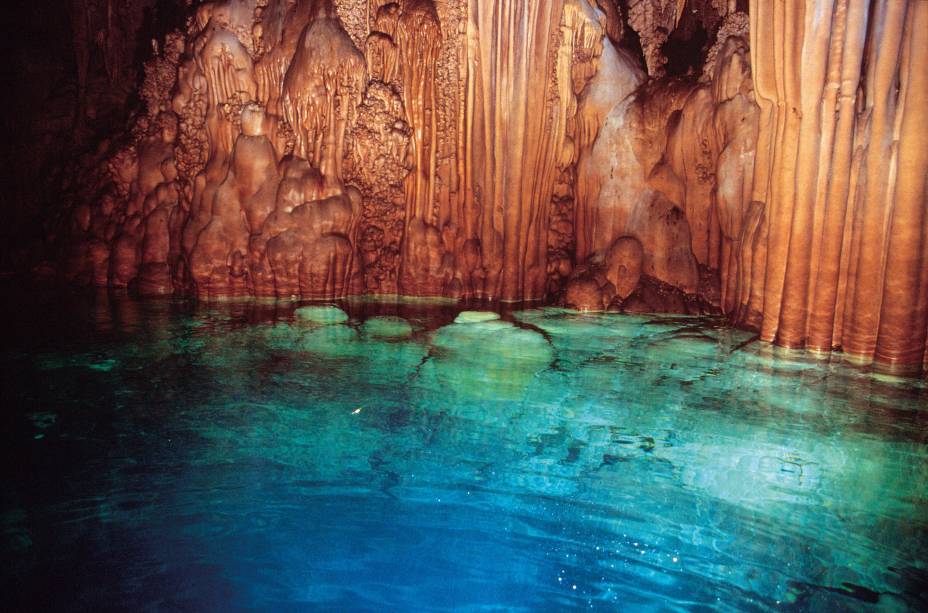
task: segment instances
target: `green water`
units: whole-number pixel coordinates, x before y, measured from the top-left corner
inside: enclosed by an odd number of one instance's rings
[[[9,291],[3,307],[8,331],[3,345],[4,485],[3,511],[4,591],[15,608],[194,610],[909,610],[925,609],[928,551],[928,391],[924,382],[875,377],[840,362],[772,348],[714,319],[658,316],[582,315],[552,308],[463,313],[455,304],[351,302],[332,307],[238,303],[211,306],[68,294],[18,295]]]

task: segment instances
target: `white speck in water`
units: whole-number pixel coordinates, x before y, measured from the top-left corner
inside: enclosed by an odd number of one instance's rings
[[[673,557],[672,560],[675,564],[676,563],[678,562],[678,558],[677,557]]]

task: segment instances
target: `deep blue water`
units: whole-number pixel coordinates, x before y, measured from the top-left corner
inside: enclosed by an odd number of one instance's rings
[[[874,376],[832,359],[774,349],[712,319],[658,316],[580,315],[553,309],[509,309],[498,321],[443,303],[343,303],[347,322],[335,310],[301,310],[294,304],[229,303],[214,305],[47,291],[18,292],[4,286],[2,351],[3,487],[3,608],[9,610],[371,611],[622,610],[926,610],[928,604],[928,392],[925,383]]]

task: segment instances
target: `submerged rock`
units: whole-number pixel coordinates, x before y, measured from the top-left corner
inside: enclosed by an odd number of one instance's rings
[[[326,325],[312,330],[301,339],[299,347],[302,351],[318,354],[327,357],[351,357],[363,355],[369,349],[359,343],[359,336],[356,330],[348,326],[342,325]]]
[[[301,307],[295,310],[294,314],[297,320],[312,323],[326,325],[344,323],[349,319],[347,313],[335,306],[329,305],[324,306],[311,306]]]
[[[434,390],[439,390],[444,397],[466,404],[469,400],[488,401],[503,401],[523,398],[532,379],[551,364],[554,358],[554,351],[543,335],[533,330],[519,328],[511,323],[497,320],[468,323],[453,323],[436,331],[431,340],[431,359],[422,367],[420,381]]]
[[[498,313],[490,311],[462,311],[454,320],[454,324],[477,323],[499,320],[500,318]]]
[[[381,339],[400,339],[407,338],[413,334],[413,326],[406,320],[400,317],[392,316],[379,316],[366,320],[362,327],[362,333],[366,338]]]

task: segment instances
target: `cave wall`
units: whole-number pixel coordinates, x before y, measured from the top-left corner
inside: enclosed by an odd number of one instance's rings
[[[331,299],[349,292],[468,296],[507,300],[546,299],[571,270],[573,255],[573,183],[581,148],[591,146],[607,107],[628,94],[641,77],[636,65],[616,50],[607,35],[608,15],[588,0],[542,2],[470,0],[339,1],[231,0],[198,5],[185,31],[170,36],[148,66],[142,93],[148,112],[133,125],[131,142],[108,159],[102,173],[88,181],[72,221],[75,251],[69,254],[71,276],[113,286],[137,285],[143,293],[190,292],[202,296],[253,295]],[[585,116],[578,116],[579,103],[588,82],[598,74],[616,78],[626,86],[605,85]],[[610,2],[613,30],[619,10]]]
[[[740,321],[760,328],[762,338],[786,346],[830,350],[837,347],[865,362],[874,360],[905,372],[917,371],[925,364],[928,324],[928,214],[926,210],[928,151],[924,139],[928,114],[928,3],[920,1],[874,2],[827,0],[799,3],[789,11],[784,3],[751,2],[751,49],[755,91],[760,117],[751,200],[761,219],[745,227],[738,262],[736,313]]]
[[[194,6],[185,29],[167,36],[145,67],[144,109],[84,179],[66,223],[66,272],[71,279],[154,294],[330,299],[352,294],[403,294],[552,302],[584,310],[717,312],[761,331],[762,338],[792,347],[835,348],[908,371],[923,367],[928,326],[928,251],[925,247],[925,147],[918,142],[926,111],[924,2],[872,3],[836,0],[789,4],[719,0],[497,0],[226,0]],[[698,62],[681,60],[696,34],[707,37]]]

